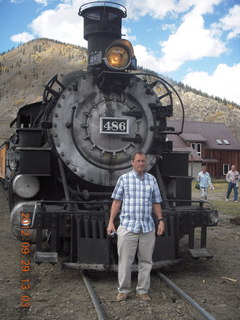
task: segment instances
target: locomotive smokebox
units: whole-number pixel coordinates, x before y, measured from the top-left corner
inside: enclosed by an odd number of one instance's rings
[[[86,3],[80,7],[78,14],[84,18],[84,37],[88,42],[88,54],[90,55],[95,52],[104,52],[107,47],[114,41],[121,38],[122,18],[126,18],[127,14],[126,8],[122,5],[114,2],[106,1],[96,1],[94,2]]]

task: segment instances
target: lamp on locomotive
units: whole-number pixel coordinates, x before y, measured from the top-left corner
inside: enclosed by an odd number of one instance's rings
[[[128,40],[124,39],[120,39],[113,42],[106,50],[105,56],[104,60],[106,65],[111,69],[116,70],[124,70],[129,68],[134,69],[136,68],[136,60],[134,54],[132,45]]]

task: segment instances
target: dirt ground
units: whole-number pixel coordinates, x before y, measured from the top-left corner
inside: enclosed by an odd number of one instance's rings
[[[22,271],[21,248],[21,243],[15,239],[10,231],[9,216],[6,197],[6,191],[0,188],[0,254],[1,258],[0,271],[0,309],[1,319],[12,320],[64,320],[89,320],[97,319],[96,315],[78,270],[63,270],[60,264],[54,265],[34,265],[31,252],[25,260],[24,265],[29,261],[32,272]],[[240,215],[240,203],[229,203],[230,207],[235,205],[234,212],[230,215],[220,211],[222,207],[218,207],[220,218],[219,225],[208,229],[208,250],[215,255],[213,259],[192,260],[186,253],[182,260],[176,264],[159,270],[174,282],[217,320],[240,320],[240,226],[230,222],[230,218]],[[117,290],[117,274],[98,274],[99,281],[96,281],[96,287],[100,295],[100,299],[107,312],[109,320],[126,319],[131,320],[140,319],[181,320],[202,319],[201,317],[187,314],[187,309],[180,298],[170,293],[164,284],[158,281],[153,271],[151,290],[152,302],[145,305],[133,298],[121,303],[115,301]],[[224,194],[217,190],[209,195],[210,200],[218,199],[224,199]],[[21,307],[21,303],[31,303],[29,308]],[[195,190],[194,197],[199,197]],[[31,287],[24,286],[29,283]],[[136,280],[135,275],[132,282]]]

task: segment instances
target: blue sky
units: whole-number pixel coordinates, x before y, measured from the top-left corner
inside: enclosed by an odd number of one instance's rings
[[[127,7],[127,18],[123,20],[123,35],[133,43],[138,65],[151,69],[176,81],[180,81],[202,91],[240,104],[240,0],[123,0],[115,1]],[[43,37],[53,39],[86,47],[86,42],[83,38],[83,18],[78,16],[79,7],[90,0],[4,0],[0,0],[0,53],[4,52],[32,39]]]

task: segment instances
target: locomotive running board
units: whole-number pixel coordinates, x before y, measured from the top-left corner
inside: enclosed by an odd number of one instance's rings
[[[190,254],[194,259],[201,258],[212,258],[213,256],[209,251],[207,248],[200,248],[196,249],[190,249],[188,250]]]

